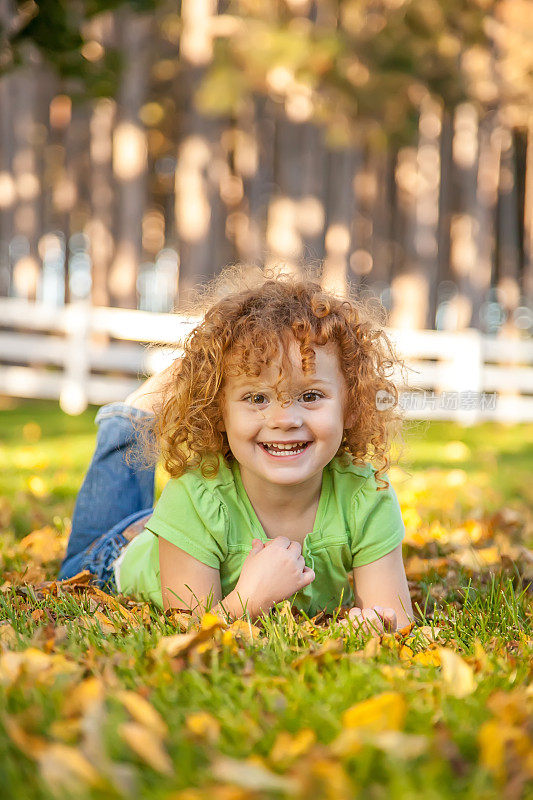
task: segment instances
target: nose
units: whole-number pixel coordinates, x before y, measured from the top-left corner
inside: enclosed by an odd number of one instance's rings
[[[266,423],[268,428],[273,429],[279,429],[286,430],[301,427],[303,422],[301,410],[295,402],[286,402],[282,405],[279,401],[274,401],[269,404],[269,408],[266,413],[267,417]]]

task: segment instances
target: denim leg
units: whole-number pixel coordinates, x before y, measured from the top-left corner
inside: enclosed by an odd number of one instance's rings
[[[126,462],[125,458],[132,453],[136,440],[136,431],[132,419],[139,419],[148,413],[122,403],[113,403],[104,406],[98,411],[95,421],[99,427],[95,452],[77,498],[72,521],[72,529],[65,558],[61,570],[60,577],[66,577],[67,571],[71,576],[75,557],[82,554],[99,537],[124,522],[123,530],[132,517],[140,516],[153,506],[155,467],[148,467]]]

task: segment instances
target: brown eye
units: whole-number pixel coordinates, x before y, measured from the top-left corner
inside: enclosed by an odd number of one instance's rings
[[[265,396],[259,393],[258,393],[250,396],[250,397],[252,404],[262,404],[265,398]]]
[[[303,401],[307,403],[308,402],[312,402],[315,398],[319,399],[321,397],[320,396],[317,392],[311,391],[307,392],[305,392],[302,396]],[[312,399],[306,399],[310,397]]]

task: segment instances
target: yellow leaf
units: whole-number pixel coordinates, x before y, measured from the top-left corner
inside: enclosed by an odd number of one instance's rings
[[[203,616],[201,620],[200,627],[202,631],[211,631],[221,627],[226,627],[225,621],[221,618],[207,611]]]
[[[49,685],[60,674],[70,675],[79,672],[81,668],[73,662],[58,654],[48,654],[36,648],[31,647],[21,652],[14,652],[8,651],[0,655],[0,682],[9,686],[19,679],[27,678],[31,681]]]
[[[31,558],[40,564],[44,564],[62,557],[66,546],[66,536],[59,534],[55,529],[50,526],[46,526],[43,528],[32,532],[22,539],[19,543],[19,549],[29,554]]]
[[[41,498],[45,497],[48,493],[47,487],[43,479],[40,476],[34,475],[28,479],[28,487],[33,495],[36,497]]]
[[[530,738],[527,734],[526,730],[506,724],[500,720],[493,719],[483,723],[478,732],[478,742],[480,749],[480,763],[496,775],[497,780],[504,782],[506,775],[507,750],[511,749],[515,757],[521,761],[527,774],[533,775],[531,764],[532,743]]]
[[[270,756],[271,763],[288,765],[298,758],[306,754],[316,742],[316,735],[312,729],[305,728],[292,735],[286,731],[282,731],[278,734],[271,751]]]
[[[123,704],[126,709],[135,720],[153,732],[153,734],[161,738],[165,738],[168,734],[168,726],[159,713],[149,702],[135,691],[118,691],[115,697]]]
[[[438,647],[437,652],[441,662],[443,671],[443,679],[448,688],[449,693],[459,698],[465,697],[473,692],[476,687],[476,683],[472,669],[453,649]]]
[[[392,730],[376,733],[362,733],[362,739],[365,744],[369,744],[385,752],[398,758],[406,759],[415,758],[427,751],[429,745],[429,741],[427,737],[420,735],[407,734],[400,731]]]
[[[413,654],[413,650],[409,647],[406,645],[402,645],[399,650],[398,654],[400,659],[402,660],[406,660],[412,658]]]
[[[17,720],[4,714],[3,722],[6,732],[10,740],[29,758],[37,759],[40,753],[44,751],[47,747],[47,742],[43,738],[35,736],[26,732],[18,722]]]
[[[55,792],[59,788],[72,793],[76,792],[83,785],[97,787],[103,783],[101,777],[92,765],[78,749],[61,743],[52,743],[39,756],[38,761],[42,777],[48,783],[50,788]]]
[[[400,730],[403,726],[407,710],[407,705],[403,696],[396,692],[385,692],[369,699],[358,703],[345,711],[342,716],[342,723],[344,728],[361,728],[378,732],[385,730]]]
[[[434,650],[427,650],[418,653],[413,656],[411,660],[416,663],[424,665],[441,666],[441,661],[438,653]]]
[[[220,732],[220,722],[213,716],[206,712],[198,712],[188,715],[185,723],[187,728],[193,735],[207,740],[211,743],[217,742]]]
[[[260,764],[252,763],[223,756],[219,756],[211,764],[211,774],[219,781],[230,783],[246,789],[267,792],[282,792],[292,796],[298,792],[298,784],[295,780],[275,774]]]
[[[162,637],[157,646],[151,652],[156,659],[165,654],[172,658],[186,653],[193,648],[212,637],[221,628],[226,628],[225,623],[219,618],[214,615],[204,615],[205,624],[198,630],[183,634],[178,634]]]
[[[166,751],[160,738],[154,735],[152,730],[136,722],[128,722],[120,725],[118,729],[120,735],[137,756],[153,769],[161,774],[172,775],[174,772],[170,757]]]
[[[261,635],[262,632],[260,628],[242,619],[237,619],[230,625],[229,630],[235,637],[242,637],[246,639],[250,642],[257,640]]]
[[[2,623],[0,626],[0,645],[9,648],[16,646],[17,642],[17,635],[15,630],[10,623]]]
[[[93,705],[102,702],[104,695],[104,687],[102,681],[96,677],[89,677],[78,684],[69,692],[65,698],[63,705],[63,714],[67,717],[72,717],[83,714]]]

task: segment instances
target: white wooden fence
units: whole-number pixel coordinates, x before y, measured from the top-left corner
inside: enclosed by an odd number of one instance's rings
[[[199,320],[172,315],[92,306],[84,302],[57,308],[10,298],[0,298],[0,394],[19,397],[59,399],[62,409],[71,414],[81,413],[89,402],[98,405],[122,399],[139,384],[140,376],[159,371],[181,353],[180,342]],[[468,425],[482,420],[533,421],[533,340],[518,340],[484,336],[474,329],[458,332],[389,329],[388,332],[409,367],[409,388],[401,388],[400,401],[407,418],[451,419]],[[379,398],[383,408],[388,398]]]

